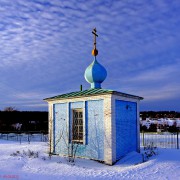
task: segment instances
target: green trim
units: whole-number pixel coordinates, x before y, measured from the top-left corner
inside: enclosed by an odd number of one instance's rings
[[[102,94],[112,94],[119,95],[125,97],[133,98],[141,100],[144,98],[137,96],[124,93],[111,90],[106,89],[102,89],[90,88],[92,89],[88,89],[83,91],[72,92],[51,97],[45,99],[43,100],[47,101],[51,100],[49,101],[60,99],[66,99],[76,97],[74,98],[79,97],[92,96],[92,95],[94,96]]]

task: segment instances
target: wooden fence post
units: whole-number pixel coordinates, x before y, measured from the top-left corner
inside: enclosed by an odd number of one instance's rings
[[[144,131],[142,131],[142,141],[143,141],[142,145],[144,146]]]
[[[177,129],[177,149],[179,149],[179,129]]]

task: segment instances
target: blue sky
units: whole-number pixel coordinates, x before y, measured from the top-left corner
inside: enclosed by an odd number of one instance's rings
[[[93,46],[93,37],[91,31],[95,26],[99,35],[97,42],[97,47],[99,51],[98,60],[107,70],[108,75],[102,86],[104,88],[141,96],[145,98],[141,103],[140,110],[173,110],[180,111],[180,0],[111,0],[70,0],[66,1],[56,0],[0,0],[0,92],[1,98],[0,109],[2,110],[8,106],[13,106],[20,110],[47,110],[47,103],[43,101],[44,98],[68,92],[78,91],[81,83],[84,90],[91,86],[84,80],[84,72],[86,68],[93,60],[91,53]]]

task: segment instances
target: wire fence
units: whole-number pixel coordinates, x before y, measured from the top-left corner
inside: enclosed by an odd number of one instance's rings
[[[161,133],[149,132],[144,132],[140,133],[140,145],[143,146],[143,147],[153,143],[154,146],[164,148],[174,148],[179,149],[179,145],[180,141],[179,134],[178,132],[174,133],[165,132]]]
[[[37,132],[20,132],[22,133],[18,132],[19,133],[12,132],[14,133],[10,132],[0,132],[0,139],[15,141],[18,141],[19,143],[24,142],[29,142],[27,143],[34,142],[47,142],[48,140],[48,135],[47,133]]]
[[[180,136],[178,132],[174,133],[165,132],[161,133],[151,132],[143,132],[141,133],[140,134],[140,146],[142,146],[143,147],[153,143],[154,146],[164,148],[174,148],[179,149],[180,143]],[[15,141],[18,141],[21,145],[21,142],[29,142],[27,143],[34,142],[48,142],[48,136],[47,132],[17,132],[19,133],[11,132],[0,132],[0,139]]]

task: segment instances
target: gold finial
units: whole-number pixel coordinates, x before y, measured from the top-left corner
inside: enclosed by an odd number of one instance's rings
[[[98,35],[96,33],[97,31],[95,27],[92,32],[93,35],[94,33],[94,49],[92,50],[92,54],[93,56],[97,56],[98,54],[98,50],[96,48],[96,37],[98,37]]]

